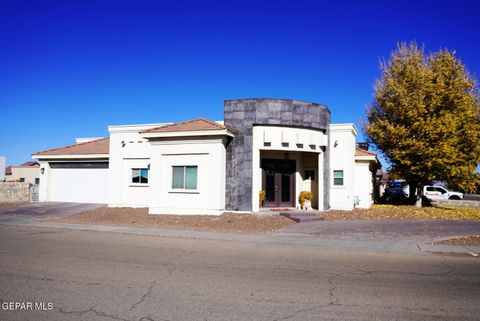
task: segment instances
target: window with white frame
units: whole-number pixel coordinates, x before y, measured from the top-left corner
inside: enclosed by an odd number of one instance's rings
[[[333,185],[336,186],[343,186],[344,184],[344,171],[342,170],[334,170],[333,173]]]
[[[132,176],[131,183],[138,184],[147,184],[148,182],[148,168],[132,168]]]
[[[198,166],[172,166],[172,189],[178,189],[197,190],[197,182]]]

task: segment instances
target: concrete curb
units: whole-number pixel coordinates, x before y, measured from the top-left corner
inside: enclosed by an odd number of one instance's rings
[[[472,253],[476,254],[480,254],[480,247],[470,246],[463,246],[445,245],[441,245],[425,243],[426,244],[419,244],[420,247],[422,251],[431,252],[435,252],[456,253],[464,253],[468,254]]]

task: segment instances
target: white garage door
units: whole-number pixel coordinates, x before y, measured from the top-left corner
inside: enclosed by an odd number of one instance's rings
[[[50,198],[52,201],[71,202],[94,203],[108,203],[108,168],[52,168],[51,173]]]

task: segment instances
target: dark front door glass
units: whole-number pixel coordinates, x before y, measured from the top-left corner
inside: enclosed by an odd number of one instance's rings
[[[269,170],[265,171],[265,193],[266,191],[265,201],[271,203],[271,202],[275,202],[275,173],[272,171],[267,171]]]
[[[272,207],[285,206],[290,207],[295,205],[294,198],[294,178],[296,167],[295,160],[264,159],[262,161],[263,177],[263,188],[266,193],[264,207]]]
[[[291,183],[291,174],[285,173],[281,173],[281,202],[287,202],[287,203],[291,201],[290,185]]]

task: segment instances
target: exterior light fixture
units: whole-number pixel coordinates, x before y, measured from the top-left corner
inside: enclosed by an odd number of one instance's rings
[[[40,171],[42,175],[44,174],[45,170],[45,168],[41,168]]]
[[[334,143],[334,147],[337,147],[338,145],[338,141],[337,139]]]

